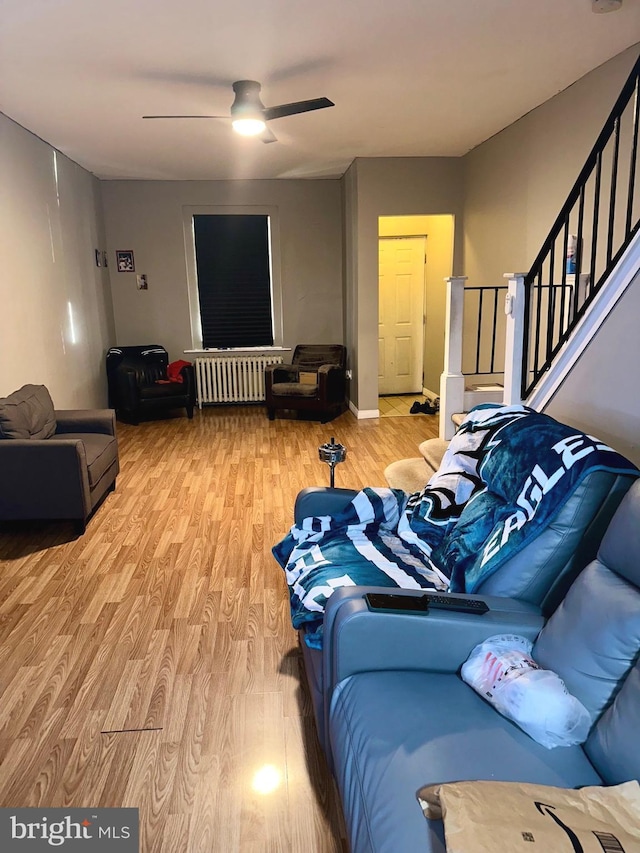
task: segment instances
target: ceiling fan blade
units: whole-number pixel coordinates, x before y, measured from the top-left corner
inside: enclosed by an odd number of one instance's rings
[[[268,143],[277,142],[277,138],[269,128],[265,128],[265,130],[259,136],[260,140],[264,143]]]
[[[327,98],[319,98],[309,100],[280,105],[272,107],[265,108],[263,114],[266,121],[297,114],[334,106],[334,103]]]
[[[228,120],[230,116],[204,115],[146,115],[141,117],[144,119],[223,119]]]

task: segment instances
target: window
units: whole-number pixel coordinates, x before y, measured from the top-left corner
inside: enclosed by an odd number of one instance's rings
[[[277,254],[274,250],[274,226],[272,210],[250,208],[213,208],[185,208],[185,232],[188,227],[192,251],[187,253],[193,348],[217,349],[222,348],[268,348],[282,343]]]

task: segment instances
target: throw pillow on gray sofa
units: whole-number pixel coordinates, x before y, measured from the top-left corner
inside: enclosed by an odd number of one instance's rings
[[[0,439],[47,439],[54,435],[56,428],[56,421],[53,402],[46,386],[28,384],[4,398],[0,398]]]

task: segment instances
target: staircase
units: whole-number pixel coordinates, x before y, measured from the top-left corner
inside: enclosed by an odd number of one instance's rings
[[[640,183],[635,180],[639,164],[640,58],[633,68],[578,177],[529,271],[506,274],[507,286],[482,288],[465,286],[466,277],[447,278],[447,308],[444,369],[440,388],[440,438],[449,439],[455,428],[450,416],[485,401],[521,402],[542,411],[640,268]],[[488,378],[493,389],[474,393],[469,388],[469,375]],[[481,291],[477,319],[470,320],[467,308],[471,291]],[[476,362],[463,371],[463,359],[475,348]],[[502,327],[495,309],[503,301],[507,321]],[[493,334],[489,350],[486,343],[487,328]],[[499,364],[495,353],[504,351],[504,361]],[[504,350],[497,342],[504,338]]]

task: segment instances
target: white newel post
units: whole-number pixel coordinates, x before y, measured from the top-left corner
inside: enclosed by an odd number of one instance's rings
[[[455,426],[452,421],[452,415],[463,411],[465,382],[462,372],[462,353],[464,294],[464,284],[467,279],[466,275],[445,278],[447,285],[445,327],[444,369],[440,381],[440,403],[439,438],[449,440],[455,432]]]
[[[524,283],[525,273],[506,273],[503,278],[508,279],[508,292],[505,300],[506,326],[505,354],[504,389],[504,405],[521,404],[522,370],[522,362],[524,339],[524,310],[525,296]]]

